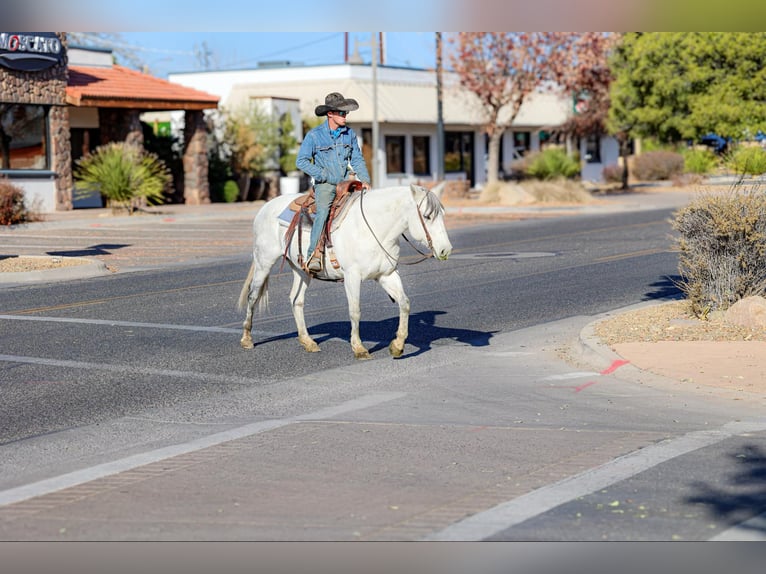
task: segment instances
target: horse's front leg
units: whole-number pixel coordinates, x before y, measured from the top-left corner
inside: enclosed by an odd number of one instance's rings
[[[305,294],[310,281],[309,277],[297,269],[293,269],[294,274],[293,279],[293,283],[290,294],[291,305],[298,333],[298,340],[307,352],[317,352],[321,350],[318,345],[309,335],[306,327],[304,315],[304,308]]]
[[[383,276],[378,279],[379,283],[390,297],[399,305],[399,324],[395,339],[390,342],[389,349],[390,354],[394,357],[399,357],[403,354],[405,341],[408,335],[408,323],[410,311],[410,302],[404,291],[400,276],[395,270],[392,274]]]
[[[361,315],[360,306],[361,279],[358,275],[346,273],[344,280],[344,284],[348,302],[349,315],[351,326],[350,343],[356,359],[369,359],[370,355],[367,349],[363,346],[359,332],[359,324]]]

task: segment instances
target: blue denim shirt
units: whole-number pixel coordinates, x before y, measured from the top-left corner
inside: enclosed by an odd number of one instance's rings
[[[336,185],[349,177],[349,163],[356,173],[356,177],[361,181],[369,183],[370,178],[356,135],[352,129],[347,126],[341,127],[337,138],[332,136],[327,120],[307,133],[300,147],[297,157],[296,167],[313,178],[315,184],[328,183]]]

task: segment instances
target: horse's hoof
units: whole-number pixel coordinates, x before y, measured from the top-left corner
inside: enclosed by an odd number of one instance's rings
[[[403,352],[403,348],[398,348],[395,344],[395,342],[392,342],[389,346],[389,352],[392,357],[397,358],[402,356]]]
[[[371,356],[368,351],[366,349],[359,351],[355,351],[355,358],[359,360],[366,360],[371,358]]]
[[[312,353],[319,352],[320,348],[318,344],[313,341],[309,341],[311,342],[305,342],[307,343],[301,342],[301,344],[306,352]]]
[[[254,344],[252,340],[253,339],[245,339],[243,338],[240,342],[241,347],[244,349],[250,349],[254,348]]]

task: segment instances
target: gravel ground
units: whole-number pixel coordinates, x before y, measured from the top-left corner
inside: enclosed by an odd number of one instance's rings
[[[678,341],[766,341],[766,331],[752,329],[728,323],[721,319],[709,320],[700,320],[693,315],[688,300],[680,300],[643,308],[615,315],[600,322],[594,326],[595,334],[609,345],[638,342]]]
[[[0,258],[0,272],[26,272],[56,269],[89,263],[87,259],[67,257],[43,256],[14,256]]]

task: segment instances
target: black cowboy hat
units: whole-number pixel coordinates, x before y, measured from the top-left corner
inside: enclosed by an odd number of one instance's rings
[[[334,92],[326,96],[324,105],[320,105],[315,108],[315,114],[318,116],[322,116],[326,115],[328,111],[343,111],[348,112],[357,110],[359,107],[357,100],[344,98],[342,94]]]

